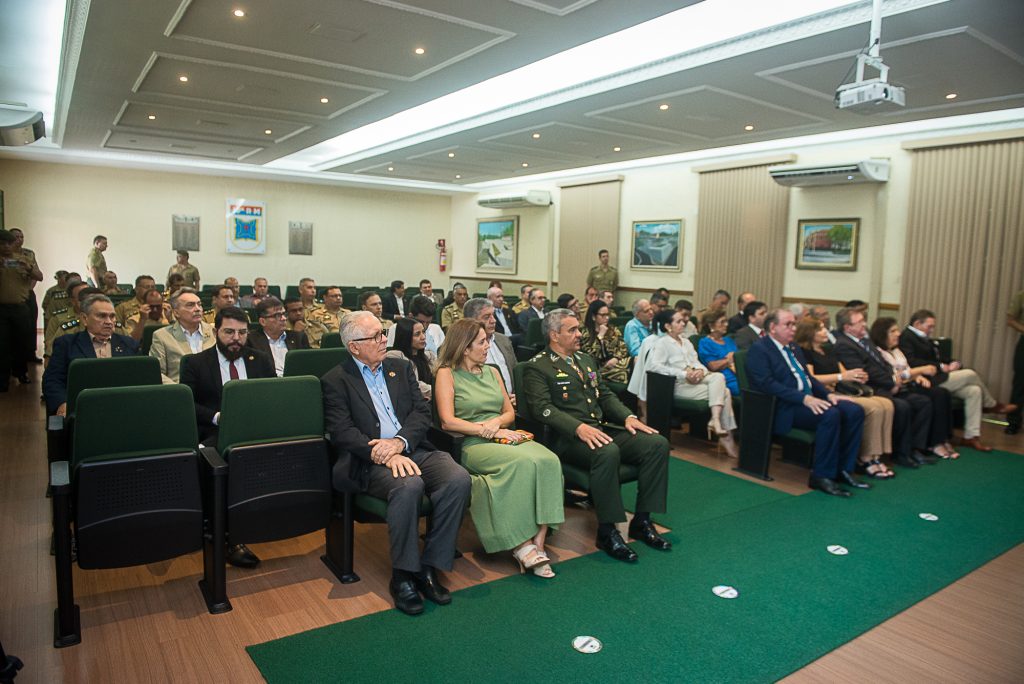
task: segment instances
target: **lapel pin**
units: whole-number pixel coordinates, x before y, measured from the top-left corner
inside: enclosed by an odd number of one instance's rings
[[[388,376],[393,378],[396,377],[396,373],[393,371],[389,371],[388,374]]]

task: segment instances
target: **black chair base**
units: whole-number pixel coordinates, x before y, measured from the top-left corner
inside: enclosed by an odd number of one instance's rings
[[[60,608],[54,610],[54,648],[62,648],[76,645],[81,642],[81,634],[80,611],[78,604],[74,604],[71,609],[70,622],[70,629],[61,630],[61,623]]]
[[[220,597],[217,596],[217,592],[212,586],[213,583],[209,582],[204,578],[197,583],[206,604],[209,613],[215,615],[230,612],[233,608],[228,598],[222,592]]]
[[[338,580],[343,584],[351,584],[361,581],[361,578],[353,571],[346,572],[326,554],[320,556],[321,560]]]

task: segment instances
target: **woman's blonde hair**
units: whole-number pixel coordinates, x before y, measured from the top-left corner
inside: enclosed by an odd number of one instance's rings
[[[455,369],[461,365],[465,352],[475,340],[479,332],[485,328],[478,320],[464,318],[457,321],[450,326],[445,336],[445,340],[438,351],[438,361],[439,367]]]

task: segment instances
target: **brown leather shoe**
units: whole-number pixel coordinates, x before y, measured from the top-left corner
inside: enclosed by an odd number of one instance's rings
[[[1015,412],[1020,407],[1016,404],[1005,404],[1000,402],[989,408],[985,408],[984,412],[989,414],[1004,415]]]
[[[970,438],[962,438],[959,445],[968,447],[981,452],[989,452],[993,451],[993,447],[987,446],[981,443],[980,437],[974,437]]]

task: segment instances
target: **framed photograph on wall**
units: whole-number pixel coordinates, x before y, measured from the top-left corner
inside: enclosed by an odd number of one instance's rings
[[[517,273],[517,260],[519,216],[514,216],[477,219],[477,244],[476,271],[480,273],[499,273],[513,275]]]
[[[841,218],[839,219],[804,219],[798,221],[798,229],[795,267],[799,269],[812,270],[853,271],[857,269],[860,218]]]
[[[632,253],[631,270],[682,271],[682,247],[683,225],[682,219],[671,219],[673,220],[634,221],[632,225]]]

